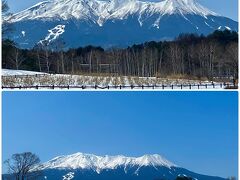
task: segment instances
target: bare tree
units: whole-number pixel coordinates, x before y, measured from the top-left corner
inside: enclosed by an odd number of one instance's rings
[[[14,177],[15,180],[38,179],[36,178],[41,176],[40,165],[39,166],[40,161],[39,157],[37,155],[30,152],[25,152],[23,153],[17,154],[13,154],[11,158],[11,159],[6,160],[4,163],[6,166],[8,170],[9,175]]]
[[[19,69],[21,65],[25,59],[23,55],[22,54],[21,50],[16,47],[14,47],[12,52],[9,56],[9,59],[12,64],[13,64],[17,71],[18,69],[19,71]]]
[[[48,44],[51,50],[52,48],[53,52],[58,52],[55,54],[59,57],[54,57],[56,58],[57,68],[57,72],[60,73],[64,74],[65,72],[65,52],[64,54],[65,43],[63,39],[61,38],[59,38],[49,43]]]
[[[236,77],[233,77],[237,79],[238,77],[237,78],[238,74],[238,43],[230,43],[227,48],[227,57],[228,55],[229,65],[230,63],[234,72],[233,71],[233,75]]]
[[[50,57],[50,50],[49,43],[45,40],[41,41],[41,44],[39,45],[41,49],[42,49],[44,53],[43,54],[43,58],[45,62],[45,65],[47,69],[47,73],[50,73],[51,60]]]

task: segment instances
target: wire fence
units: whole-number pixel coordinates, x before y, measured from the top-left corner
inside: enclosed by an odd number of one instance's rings
[[[187,85],[183,84],[179,85],[141,85],[142,86],[136,85],[119,85],[115,86],[111,85],[107,86],[89,85],[81,85],[83,86],[75,85],[44,85],[20,86],[2,86],[2,89],[48,89],[83,89],[81,90],[90,89],[102,89],[102,90],[106,89],[110,90],[111,89],[155,89],[163,89],[161,90],[168,89],[173,89],[171,90],[178,89],[222,89],[226,88],[227,89],[237,89],[237,86],[233,85],[235,84],[225,83],[214,83],[210,84],[191,84]]]

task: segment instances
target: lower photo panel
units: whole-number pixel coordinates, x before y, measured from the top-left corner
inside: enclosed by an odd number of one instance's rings
[[[238,92],[46,92],[25,92],[2,92],[2,179],[7,180],[90,180],[225,180],[238,180]]]

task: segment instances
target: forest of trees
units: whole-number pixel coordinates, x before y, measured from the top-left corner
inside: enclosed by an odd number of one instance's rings
[[[182,34],[173,41],[148,42],[122,49],[118,48],[114,48],[105,50],[103,48],[90,46],[66,50],[66,44],[60,39],[49,45],[44,42],[35,46],[33,49],[21,49],[12,41],[5,39],[3,43],[2,68],[13,69],[21,69],[51,73],[68,74],[89,74],[93,73],[98,74],[107,73],[119,76],[157,77],[176,76],[194,77],[201,78],[206,78],[210,79],[214,77],[232,77],[237,78],[238,70],[238,33],[226,30],[224,31],[217,31],[207,36],[200,36],[193,34]]]

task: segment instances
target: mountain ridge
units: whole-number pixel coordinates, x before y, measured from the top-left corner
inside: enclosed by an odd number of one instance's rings
[[[178,13],[182,15],[187,14],[196,14],[201,15],[205,17],[208,15],[220,16],[219,15],[205,8],[199,4],[194,0],[165,0],[157,2],[153,2],[136,0],[112,0],[108,1],[92,0],[63,0],[59,1],[55,0],[47,0],[49,1],[44,1],[37,4],[18,13],[17,13],[10,17],[10,22],[16,22],[24,20],[34,19],[49,18],[58,18],[64,20],[74,18],[78,19],[89,18],[93,18],[99,26],[103,25],[101,21],[107,21],[108,19],[123,18],[126,16],[136,14],[134,13],[139,13],[139,20],[144,13],[148,13],[150,16],[154,13],[158,13],[162,16],[167,14],[171,14]]]
[[[97,156],[97,155],[78,152],[70,155],[65,155],[56,157],[49,161],[41,165],[42,169],[66,168],[76,169],[80,168],[85,169],[90,169],[94,170],[98,173],[103,170],[106,169],[115,169],[118,167],[137,166],[140,168],[144,166],[163,166],[169,168],[173,167],[177,167],[178,166],[174,164],[157,154],[149,155],[144,155],[140,157],[129,157],[121,155],[111,156],[107,155],[103,156]]]

